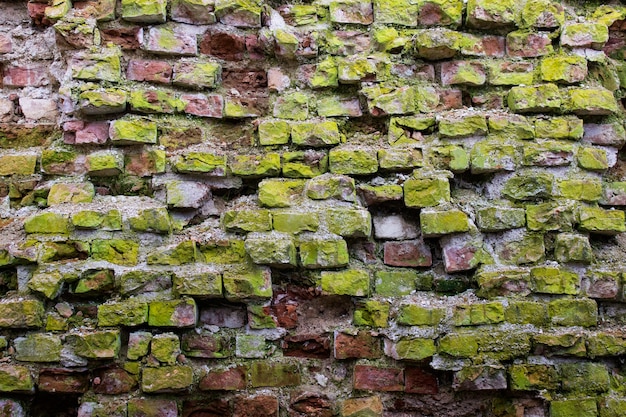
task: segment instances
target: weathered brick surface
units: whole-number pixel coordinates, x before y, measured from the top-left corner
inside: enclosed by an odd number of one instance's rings
[[[372,416],[624,416],[626,400],[620,360],[626,352],[624,333],[626,200],[625,129],[626,8],[615,2],[532,0],[405,0],[282,2],[255,0],[35,0],[0,3],[0,415],[293,417]]]

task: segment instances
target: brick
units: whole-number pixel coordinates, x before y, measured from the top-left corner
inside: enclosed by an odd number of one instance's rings
[[[109,138],[109,122],[86,122],[77,120],[75,121],[66,122],[63,126],[64,133],[63,137],[65,143],[78,145],[83,144],[104,144]]]
[[[246,388],[247,384],[247,373],[248,371],[246,366],[237,366],[226,369],[212,369],[201,379],[198,386],[200,390],[207,391],[217,390],[221,391],[242,390]]]
[[[455,372],[452,386],[455,390],[462,391],[500,390],[507,389],[507,383],[506,372],[503,367],[491,366],[471,366],[463,369],[459,371]]]
[[[177,22],[186,23],[197,25],[211,24],[216,22],[216,17],[214,13],[214,2],[210,0],[203,0],[199,1],[189,0],[175,0],[171,2],[171,19]]]
[[[197,55],[198,51],[196,35],[192,31],[187,30],[182,26],[171,24],[152,27],[147,31],[147,39],[144,48],[149,52],[166,55],[181,56],[192,56]]]
[[[142,28],[137,26],[138,27],[99,28],[104,44],[109,42],[119,46],[122,50],[135,50],[139,49],[142,42],[139,35]]]
[[[94,380],[94,392],[100,394],[115,395],[128,393],[134,390],[137,385],[137,378],[120,367],[113,366],[108,368],[101,368],[96,370]]]
[[[165,84],[171,83],[173,71],[172,66],[168,63],[164,61],[146,60],[134,59],[129,61],[126,74],[128,80],[137,81],[144,81]]]
[[[251,364],[251,378],[250,382],[252,387],[275,387],[296,386],[300,384],[301,376],[298,365],[291,363],[272,362],[262,361],[258,361]]]
[[[16,66],[9,66],[3,69],[3,77],[2,82],[5,87],[39,87],[48,85],[50,81],[50,76],[46,67],[38,66],[28,66],[24,67]]]
[[[355,365],[354,370],[354,376],[353,383],[354,389],[360,390],[383,391],[404,391],[404,373],[403,369],[397,368],[386,368],[364,365]]]
[[[49,368],[40,370],[37,386],[39,390],[45,392],[57,393],[80,394],[85,393],[89,388],[89,373],[83,370],[77,370],[62,368]]]
[[[206,33],[200,42],[199,49],[201,54],[209,55],[229,61],[237,61],[242,59],[245,57],[246,47],[244,33],[238,33],[210,31]]]
[[[123,0],[122,2],[121,17],[125,20],[132,22],[151,23],[163,23],[166,19],[166,12],[167,0],[159,0],[148,2],[137,0]]]
[[[275,396],[265,395],[257,395],[255,396],[247,397],[241,396],[235,398],[234,403],[233,417],[278,417],[279,405],[278,400]]]
[[[507,55],[511,57],[521,57],[525,58],[532,57],[537,57],[551,54],[553,52],[552,41],[548,34],[540,32],[518,31],[508,33],[506,43]]]
[[[384,263],[391,266],[412,267],[421,266],[419,267],[432,266],[432,254],[429,246],[423,240],[411,240],[413,241],[390,242],[384,242]]]
[[[478,62],[464,61],[451,61],[441,64],[441,77],[442,85],[458,85],[477,86],[484,85],[486,81],[486,70],[484,66]]]
[[[372,397],[350,398],[343,401],[341,408],[341,415],[344,417],[358,417],[362,416],[381,417],[383,416],[383,404],[379,396],[370,396]]]
[[[213,94],[208,95],[202,94],[183,94],[180,98],[184,106],[183,112],[196,116],[214,118],[223,118],[224,99],[221,95]]]
[[[367,331],[360,331],[355,335],[343,332],[336,331],[334,337],[334,355],[335,359],[350,359],[354,358],[359,359],[376,359],[382,357],[381,340]]]
[[[218,63],[208,62],[196,63],[198,62],[179,62],[181,61],[175,63],[173,69],[174,73],[172,81],[174,85],[198,89],[204,89],[217,87],[221,74],[221,67]]]
[[[12,38],[10,35],[4,34],[0,34],[0,54],[4,54],[12,52],[13,49]]]
[[[52,99],[33,99],[25,97],[20,97],[19,102],[20,108],[25,118],[41,122],[46,121],[56,121],[59,115],[59,111],[57,101]]]
[[[418,394],[433,395],[439,393],[438,380],[436,375],[424,369],[416,367],[407,367],[405,370],[405,393]]]
[[[601,49],[603,45],[609,40],[609,34],[607,26],[601,23],[570,23],[563,27],[560,40],[563,46],[576,47],[590,47],[596,49]]]
[[[330,357],[330,350],[331,340],[328,335],[302,334],[300,335],[293,335],[284,337],[281,343],[281,347],[284,356],[291,357],[307,358],[326,359]]]
[[[147,398],[133,398],[128,400],[128,417],[178,417],[178,406],[176,400],[171,400]]]

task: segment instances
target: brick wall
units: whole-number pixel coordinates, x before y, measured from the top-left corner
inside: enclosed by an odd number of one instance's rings
[[[545,0],[334,0],[290,4],[249,0],[32,0],[28,2],[0,0],[0,416],[161,417],[396,417],[419,416],[549,417],[626,416],[626,286],[626,160],[623,98],[626,85],[626,6]]]

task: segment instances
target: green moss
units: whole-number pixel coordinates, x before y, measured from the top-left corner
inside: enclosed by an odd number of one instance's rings
[[[142,113],[173,113],[182,111],[185,107],[183,101],[176,97],[175,94],[169,92],[158,90],[134,90],[130,92],[129,102],[131,110]]]
[[[136,242],[128,240],[116,239],[102,240],[104,239],[97,239],[92,242],[91,253],[93,259],[99,261],[105,261],[120,265],[129,266],[136,265],[138,258],[138,250],[139,246]]]
[[[356,326],[368,326],[380,328],[384,328],[388,326],[388,322],[391,304],[390,303],[376,300],[368,300],[366,301],[358,302],[354,311],[353,322]],[[408,350],[409,346],[404,346],[404,353],[409,354]]]
[[[541,261],[545,255],[545,245],[543,235],[538,233],[528,233],[501,244],[498,249],[498,255],[503,262],[516,265],[531,264]]]
[[[239,263],[246,259],[246,253],[243,240],[233,239],[231,240],[221,241],[216,244],[208,244],[200,246],[200,254],[204,259],[206,263],[226,264]]]
[[[153,208],[151,209],[147,209],[140,211],[136,217],[131,217],[129,220],[130,225],[133,230],[142,232],[171,233],[172,227],[170,216],[166,208]]]
[[[575,83],[584,80],[587,74],[587,60],[583,57],[575,55],[565,55],[561,56],[552,56],[542,59],[541,64],[541,76],[543,81],[551,82],[570,83]]]
[[[136,301],[132,299],[120,302],[110,302],[98,305],[98,311],[97,316],[98,322],[98,326],[102,327],[115,326],[137,326],[146,323],[148,319],[148,303]]]
[[[526,215],[524,209],[520,208],[498,207],[491,207],[481,208],[476,211],[478,227],[483,231],[488,232],[492,232],[516,228],[524,227],[526,223]]]
[[[197,319],[197,307],[194,298],[181,298],[183,299],[156,301],[149,302],[148,325],[158,327],[191,327],[195,326]]]
[[[284,121],[262,121],[258,127],[259,143],[265,146],[276,145],[280,145],[289,143],[291,129],[288,123]]]
[[[453,209],[445,211],[423,210],[420,213],[420,222],[422,229],[422,233],[424,237],[435,237],[452,233],[465,232],[469,230],[469,218],[465,213],[457,209]]]
[[[234,175],[245,177],[253,177],[276,176],[280,174],[281,170],[281,164],[280,155],[277,153],[267,153],[262,155],[235,155],[229,161],[229,167]]]
[[[199,62],[201,63],[186,64],[182,64],[180,69],[178,71],[174,70],[174,76],[172,80],[174,85],[190,86],[196,88],[208,89],[215,88],[219,83],[221,76],[222,68],[220,64],[212,62]],[[182,109],[184,106],[182,102],[173,98],[172,97],[169,101],[175,109]]]
[[[537,172],[533,171],[517,175],[507,181],[502,191],[503,196],[516,200],[531,200],[539,198],[544,198],[552,196],[554,176],[544,172]]]
[[[505,170],[510,171],[514,170],[519,160],[519,153],[517,147],[512,144],[504,144],[499,140],[494,140],[488,139],[476,143],[472,148],[470,153],[471,171],[474,174],[480,174],[500,171]]]
[[[344,271],[323,271],[321,274],[321,279],[320,283],[322,290],[330,294],[360,296],[368,296],[370,291],[370,275],[368,271],[357,269],[349,269]]]
[[[291,136],[293,144],[303,147],[324,147],[338,144],[342,142],[342,137],[339,132],[337,123],[333,121],[319,121],[315,122],[310,122],[291,124]]]
[[[434,146],[430,148],[430,152],[428,160],[432,163],[434,168],[448,170],[456,173],[467,171],[469,168],[470,161],[468,152],[463,146],[455,145],[446,145],[444,146]]]
[[[534,291],[540,293],[577,295],[580,291],[580,278],[577,273],[561,268],[546,266],[531,268],[531,275]]]
[[[565,19],[564,8],[560,3],[552,0],[528,0],[523,6],[521,14],[521,27],[532,27],[542,29],[559,27],[563,25]]]
[[[619,107],[615,98],[612,92],[603,88],[571,88],[566,94],[565,108],[569,111],[581,116],[594,115],[606,115],[617,114],[619,111]]]
[[[417,21],[416,17],[418,12],[418,5],[414,2],[407,0],[377,0],[373,1],[375,22],[383,24],[393,24],[411,27],[417,26]]]
[[[478,352],[478,342],[480,338],[479,334],[473,333],[449,333],[442,337],[439,342],[439,352],[455,357],[475,357]]]
[[[217,176],[225,176],[227,169],[226,156],[202,152],[189,152],[177,158],[174,158],[173,163],[173,167],[176,172],[183,173],[202,173]]]
[[[37,158],[37,154],[32,154],[30,155],[6,155],[0,156],[0,176],[17,175],[30,175],[35,173]]]
[[[144,22],[165,22],[167,1],[165,0],[122,0],[122,18],[129,21]]]
[[[66,216],[56,213],[48,212],[31,216],[24,221],[24,229],[26,233],[60,234],[69,234],[69,220]]]
[[[106,89],[102,91],[98,90],[88,90],[80,93],[79,97],[84,112],[88,114],[95,114],[121,112],[125,110],[127,101],[127,94],[125,91],[117,89]],[[131,94],[131,104],[132,102],[132,92]]]
[[[90,359],[110,359],[118,357],[121,346],[120,330],[107,330],[83,332],[70,335],[71,344],[73,344],[74,352],[78,355]]]
[[[334,174],[347,174],[358,175],[371,174],[378,171],[378,161],[376,152],[374,150],[364,149],[334,148],[329,153],[330,172]]]
[[[542,85],[527,87],[512,87],[507,97],[507,102],[509,109],[516,113],[545,112],[559,111],[562,103],[560,91],[555,84],[544,84]]]
[[[626,231],[626,217],[624,211],[618,210],[606,210],[601,208],[587,207],[580,207],[578,212],[579,222],[579,229],[593,233],[608,234],[610,235],[620,233]]]
[[[173,365],[175,366],[147,367],[143,368],[142,374],[141,387],[142,391],[146,393],[176,392],[188,389],[193,383],[193,368],[186,365]]]
[[[536,326],[542,326],[546,324],[547,320],[547,308],[545,304],[541,302],[526,301],[520,300],[510,302],[505,311],[505,321],[514,324],[532,324]]]
[[[442,308],[435,308],[423,307],[412,304],[408,304],[404,305],[401,305],[398,312],[398,316],[396,318],[396,322],[401,325],[412,326],[435,326],[441,323],[445,316],[445,310]]]
[[[310,97],[306,94],[301,92],[293,92],[281,96],[274,106],[273,117],[294,120],[304,120],[308,118],[309,112],[309,101]]]
[[[125,120],[121,120],[116,120],[111,123],[110,132],[111,140],[113,143],[126,144],[157,144],[157,124],[153,121],[139,119]]]
[[[224,295],[228,301],[258,300],[267,299],[272,297],[272,290],[271,271],[266,267],[258,267],[254,265],[242,266],[238,266],[224,271],[223,276]]]
[[[407,207],[414,207],[418,208],[436,206],[442,203],[450,201],[450,187],[448,179],[444,177],[436,177],[434,178],[410,178],[404,182],[404,202]]]
[[[46,272],[37,272],[32,275],[28,282],[28,288],[33,291],[41,294],[50,299],[56,298],[60,293],[65,280],[64,276],[59,271],[48,271]]]
[[[460,117],[450,117],[441,119],[439,123],[439,134],[443,137],[450,138],[465,137],[486,134],[488,130],[487,125],[487,120],[485,116],[481,114],[475,114],[477,115],[472,115]]]
[[[574,220],[574,213],[571,205],[561,204],[553,202],[530,205],[526,205],[526,211],[527,225],[529,230],[538,231],[551,231],[555,230],[566,231],[571,231]]]
[[[257,232],[270,231],[272,222],[270,212],[267,210],[231,210],[223,213],[222,222],[226,231],[243,232]]]
[[[552,324],[560,326],[576,326],[589,327],[597,325],[598,317],[598,308],[595,300],[585,299],[568,299],[564,298],[551,301],[548,305],[548,313]]]
[[[347,208],[336,208],[332,209],[328,209],[325,213],[326,221],[330,232],[344,237],[355,238],[365,238],[370,237],[372,228],[371,223],[371,216],[369,212],[370,211]]]
[[[121,79],[121,65],[120,61],[121,51],[119,47],[108,46],[95,53],[87,52],[77,55],[75,60],[71,61],[71,66],[72,78],[87,81],[102,81],[119,82]]]
[[[605,150],[600,148],[588,147],[580,147],[578,151],[577,156],[578,164],[581,168],[591,170],[605,170],[609,168],[609,163],[607,154]]]
[[[346,266],[349,261],[349,255],[346,241],[342,239],[333,239],[313,238],[300,242],[299,248],[300,263],[303,268],[310,269],[333,268]]]
[[[601,181],[595,178],[587,178],[583,177],[578,179],[566,179],[558,181],[558,187],[560,196],[567,199],[578,200],[592,202],[599,201],[602,197],[602,185]]]
[[[29,368],[24,366],[8,364],[2,364],[0,367],[0,392],[30,393],[34,391],[34,382]]]
[[[277,267],[296,266],[297,262],[296,252],[296,248],[292,238],[288,235],[282,235],[270,233],[266,234],[260,234],[248,235],[245,244],[246,251],[255,264],[264,264]]]
[[[521,364],[517,365],[512,365],[509,370],[511,389],[518,391],[541,390],[554,390],[559,388],[559,375],[556,368],[550,365],[534,364]]]
[[[455,326],[469,326],[500,323],[500,322],[504,321],[504,307],[501,303],[495,302],[480,304],[475,304],[457,305],[453,317]]]

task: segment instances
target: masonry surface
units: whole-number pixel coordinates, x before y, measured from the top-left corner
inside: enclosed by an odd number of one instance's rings
[[[626,7],[619,3],[539,0],[309,0],[291,4],[273,0],[56,0],[0,1],[0,417],[52,416],[109,417],[462,417],[626,417],[626,159],[623,97],[626,90]]]

